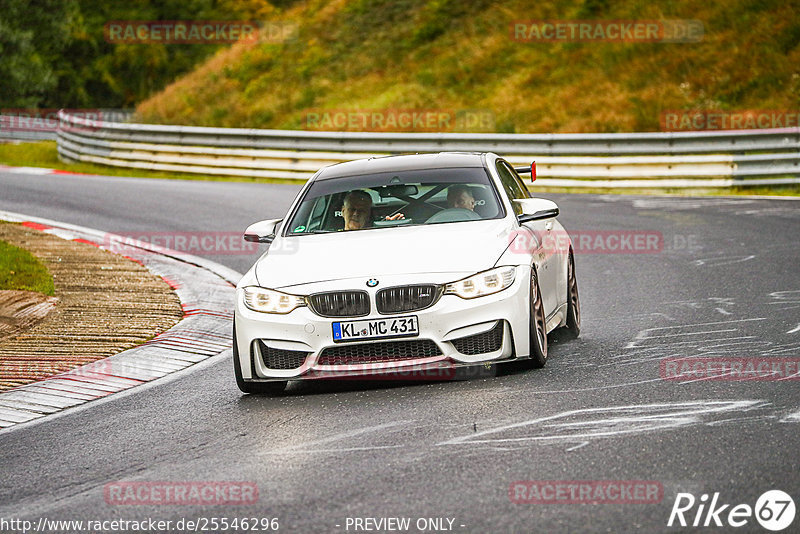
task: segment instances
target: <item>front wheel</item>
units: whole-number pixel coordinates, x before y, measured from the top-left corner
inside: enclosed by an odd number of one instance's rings
[[[245,381],[242,375],[242,371],[239,356],[237,340],[236,335],[235,324],[234,322],[233,335],[233,360],[235,377],[238,388],[243,392],[249,394],[258,394],[277,395],[284,391],[287,385],[287,381],[267,382],[251,382]]]
[[[541,294],[535,269],[533,267],[531,273],[530,302],[530,323],[529,328],[530,350],[530,358],[531,366],[535,368],[543,368],[547,359],[548,346],[544,308]]]
[[[580,303],[576,276],[575,271],[573,254],[570,250],[568,261],[567,292],[567,318],[566,325],[561,328],[567,339],[574,339],[578,337],[580,332],[581,319],[580,312]]]

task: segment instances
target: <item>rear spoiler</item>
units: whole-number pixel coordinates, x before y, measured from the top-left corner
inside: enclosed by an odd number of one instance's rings
[[[528,166],[518,167],[514,167],[514,170],[519,174],[531,174],[531,182],[535,181],[537,176],[536,165],[535,160]]]

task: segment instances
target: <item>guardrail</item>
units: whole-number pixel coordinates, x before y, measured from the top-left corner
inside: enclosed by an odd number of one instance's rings
[[[8,115],[0,114],[0,139],[7,140],[30,141],[55,140],[57,136],[55,128],[50,129],[42,126],[41,124],[20,124],[20,117],[17,115]]]
[[[514,134],[321,132],[155,125],[91,121],[61,112],[57,139],[60,159],[68,162],[79,161],[121,167],[213,175],[274,178],[307,180],[321,166],[366,157],[403,153],[450,151],[492,151],[504,156],[513,164],[523,165],[535,160],[541,185],[577,187],[715,187],[737,185],[771,185],[800,183],[800,128],[689,132],[604,134]]]

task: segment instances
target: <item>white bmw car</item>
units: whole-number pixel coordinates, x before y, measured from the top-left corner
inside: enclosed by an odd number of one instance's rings
[[[408,369],[439,369],[528,359],[533,367],[545,366],[548,352],[547,334],[560,327],[569,338],[580,334],[580,309],[571,240],[556,218],[560,210],[552,201],[531,197],[518,172],[524,173],[493,153],[441,153],[371,158],[328,166],[318,171],[298,194],[284,219],[256,222],[245,231],[246,240],[272,244],[237,285],[233,341],[234,370],[238,387],[245,393],[280,393],[289,381],[325,377],[390,376]]]

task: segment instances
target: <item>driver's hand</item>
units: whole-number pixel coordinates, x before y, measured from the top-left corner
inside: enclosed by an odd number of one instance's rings
[[[385,220],[394,220],[403,219],[405,218],[403,214],[401,213],[397,213],[397,214],[391,216],[387,216],[386,215]]]

